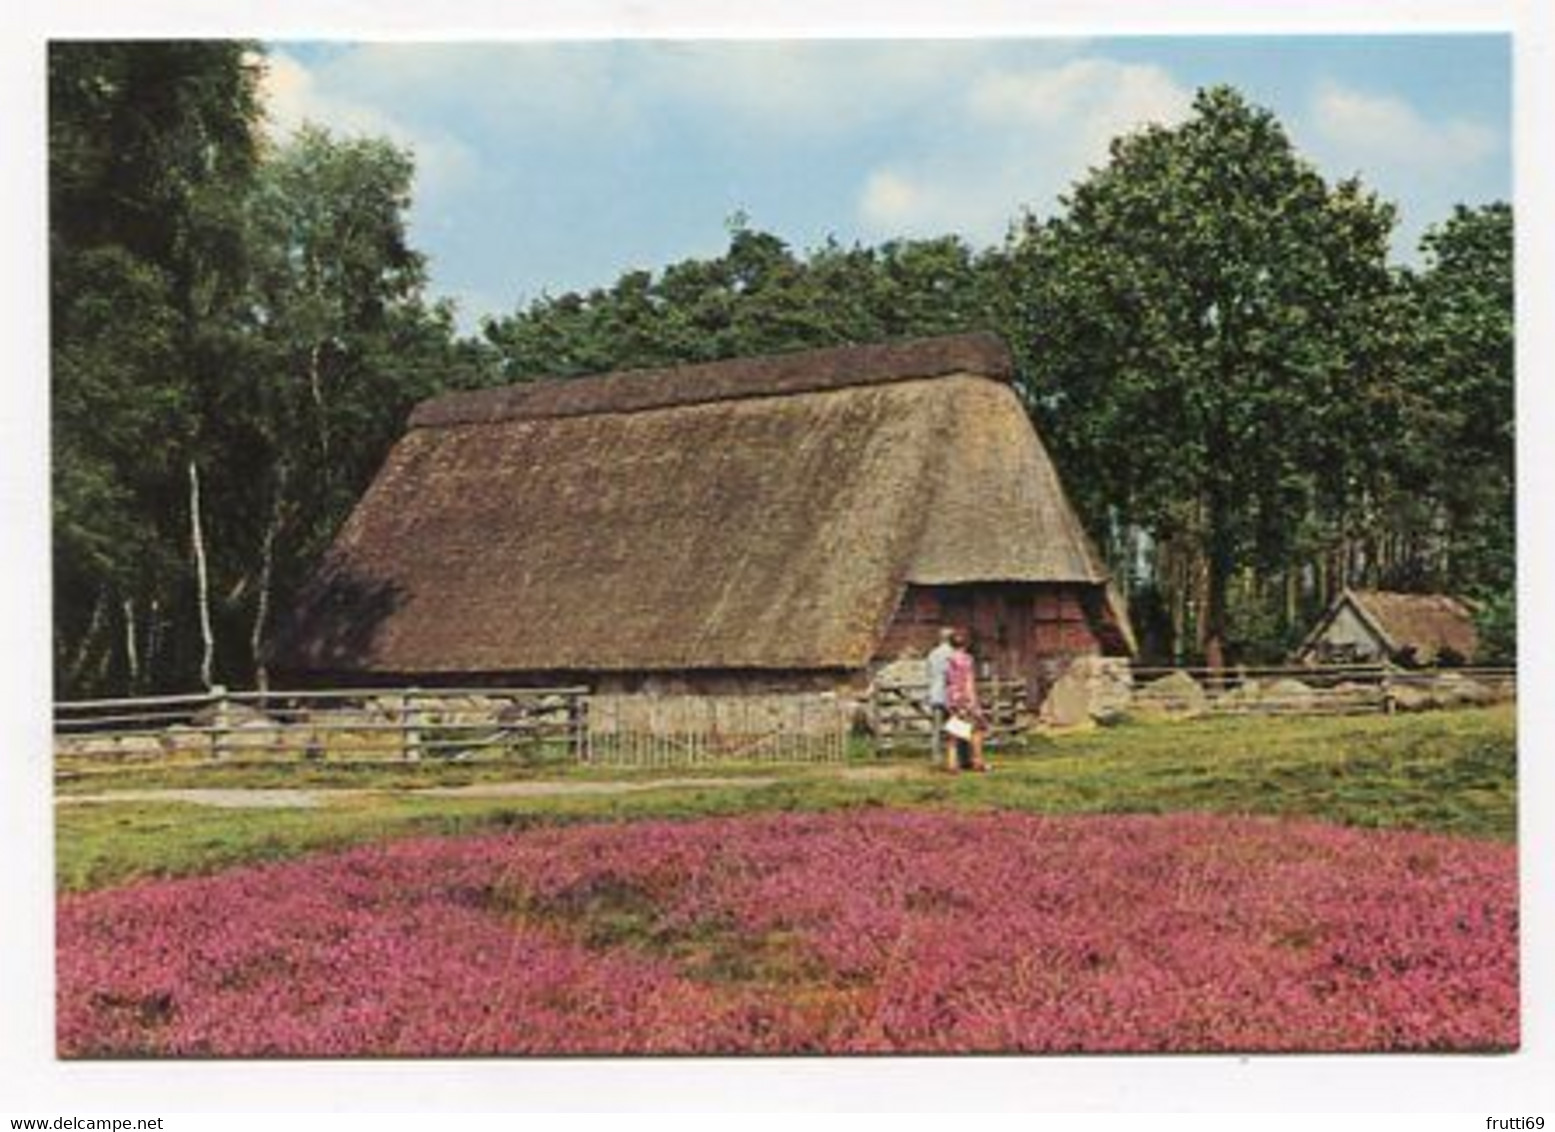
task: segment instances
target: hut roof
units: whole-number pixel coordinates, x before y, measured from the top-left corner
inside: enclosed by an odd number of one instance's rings
[[[1009,384],[1010,358],[999,340],[981,335],[819,351],[655,371],[541,382],[439,398],[420,406],[270,650],[274,664],[297,670],[403,673],[423,672],[857,668],[869,661],[907,582],[1032,581],[1102,583],[1107,578],[1066,500],[1050,460]]]
[[[1472,659],[1478,650],[1478,638],[1473,611],[1467,603],[1447,595],[1368,590],[1346,590],[1328,615],[1318,624],[1308,643],[1314,642],[1333,619],[1333,613],[1347,601],[1393,655],[1410,652],[1421,663],[1431,663],[1446,651],[1464,659]]]

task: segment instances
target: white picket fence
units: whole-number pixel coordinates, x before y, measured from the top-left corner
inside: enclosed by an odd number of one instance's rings
[[[845,757],[854,719],[853,704],[826,693],[791,693],[763,695],[694,696],[595,695],[589,700],[582,758],[593,763],[639,766],[684,765],[733,759],[784,762],[842,761]]]

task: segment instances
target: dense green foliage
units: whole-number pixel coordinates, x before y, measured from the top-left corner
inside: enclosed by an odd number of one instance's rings
[[[718,259],[677,262],[656,275],[641,271],[625,274],[612,288],[539,300],[515,315],[489,323],[486,332],[508,380],[702,361],[804,348],[922,336],[986,328],[999,280],[995,253],[976,254],[958,238],[888,242],[876,248],[827,245],[801,257],[775,236],[749,229],[741,216],[730,221],[730,248]]]
[[[379,140],[338,140],[311,129],[276,147],[259,134],[256,86],[262,58],[251,43],[55,43],[49,51],[56,686],[61,696],[189,687],[197,681],[247,683],[256,677],[258,645],[277,606],[284,605],[367,483],[416,399],[467,377],[480,352],[455,339],[450,309],[425,302],[425,263],[405,239],[413,169],[410,156]]]
[[[1462,207],[1427,235],[1418,271],[1388,262],[1393,211],[1356,181],[1330,185],[1295,151],[1276,119],[1224,88],[1202,92],[1187,123],[1122,137],[1049,220],[1018,220],[1003,247],[977,250],[955,237],[797,250],[735,216],[724,254],[626,274],[611,286],[544,298],[486,324],[480,341],[457,337],[450,307],[428,299],[426,263],[407,238],[413,156],[380,139],[339,139],[311,127],[278,144],[258,131],[261,48],[240,42],[54,43],[49,55],[56,692],[61,698],[263,680],[261,644],[380,463],[416,400],[443,389],[976,329],[999,331],[1016,351],[1020,388],[1083,517],[1113,565],[1151,658],[1278,658],[1342,585],[1448,590],[1478,598],[1496,658],[1514,657],[1512,214],[1507,206]]]
[[[1114,142],[1110,163],[1076,188],[1064,214],[1042,224],[1029,219],[1013,245],[1020,332],[1013,336],[1028,361],[1026,379],[1059,460],[1093,521],[1112,512],[1123,521],[1118,534],[1143,531],[1157,550],[1176,551],[1203,569],[1200,638],[1209,664],[1226,660],[1229,586],[1238,567],[1279,570],[1291,564],[1310,523],[1343,519],[1359,477],[1356,458],[1374,421],[1370,384],[1392,376],[1376,369],[1375,327],[1385,324],[1393,283],[1385,260],[1392,212],[1352,181],[1331,187],[1296,154],[1276,120],[1223,87],[1198,96],[1195,117],[1177,129],[1153,127]]]
[[[629,772],[597,767],[506,769],[510,777],[533,775],[567,784],[622,779],[631,791],[458,797],[418,793],[415,788],[470,780],[468,768],[430,765],[403,772],[341,772],[332,785],[373,789],[340,791],[315,809],[227,809],[137,798],[132,792],[153,785],[152,770],[97,778],[83,789],[127,792],[122,802],[62,803],[57,810],[56,860],[61,888],[97,888],[146,875],[181,875],[389,837],[561,822],[820,809],[850,806],[1001,808],[1043,813],[1145,813],[1187,811],[1314,817],[1350,825],[1431,830],[1512,840],[1516,831],[1515,712],[1507,706],[1393,717],[1206,721],[1133,725],[1041,740],[1022,753],[999,755],[993,775],[952,777],[933,772],[922,758],[869,759],[869,767],[741,765]],[[163,788],[265,783],[215,766],[163,772],[153,782]]]
[[[1509,602],[1515,578],[1514,498],[1515,484],[1514,296],[1513,221],[1510,206],[1496,203],[1476,210],[1462,207],[1424,239],[1425,270],[1406,279],[1413,324],[1409,335],[1411,391],[1425,408],[1415,441],[1422,447],[1421,473],[1410,486],[1421,493],[1431,524],[1452,534],[1435,542],[1437,556],[1422,563],[1421,572],[1428,582],[1464,587],[1503,605]]]
[[[149,668],[188,668],[199,639],[164,628],[188,618],[186,469],[205,457],[202,402],[216,380],[224,340],[238,316],[243,274],[241,196],[258,163],[256,73],[243,43],[55,43],[49,51],[52,383],[54,452],[56,672],[64,688],[143,686]]]
[[[1387,263],[1393,212],[1355,180],[1329,186],[1295,151],[1274,117],[1223,87],[1199,94],[1194,118],[1177,129],[1152,128],[1114,142],[1111,162],[1077,187],[1062,214],[1043,223],[1028,218],[1011,243],[1016,331],[1033,402],[1074,494],[1132,594],[1139,627],[1157,655],[1278,660],[1342,586],[1508,596],[1512,585],[1512,225],[1508,207],[1463,208],[1424,238],[1425,267],[1416,273]],[[1493,650],[1500,659],[1515,653],[1514,639],[1502,632]]]

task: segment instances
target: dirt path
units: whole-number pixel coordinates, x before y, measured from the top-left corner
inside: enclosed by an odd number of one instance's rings
[[[315,808],[330,801],[374,792],[357,789],[322,790],[283,788],[186,788],[170,789],[127,790],[92,794],[56,794],[56,805],[128,802],[178,802],[220,808]]]
[[[175,802],[221,808],[313,808],[354,797],[396,795],[470,799],[622,794],[669,788],[711,787],[761,787],[777,783],[776,778],[685,778],[635,782],[527,781],[471,784],[457,787],[433,787],[402,790],[351,788],[192,788],[129,790],[89,794],[57,795],[56,804],[109,804],[117,802]]]
[[[366,796],[400,795],[445,798],[489,799],[624,794],[666,789],[723,788],[759,788],[778,784],[780,777],[683,777],[636,781],[535,780],[468,784],[459,786],[414,788],[401,790],[380,788],[187,788],[129,790],[83,794],[57,794],[55,804],[109,804],[117,802],[174,802],[221,808],[314,808],[334,802]],[[875,781],[916,776],[918,768],[906,766],[864,767],[837,767],[837,777],[851,781]]]

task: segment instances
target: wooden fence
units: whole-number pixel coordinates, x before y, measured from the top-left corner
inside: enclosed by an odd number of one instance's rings
[[[1109,704],[1108,713],[1142,717],[1219,715],[1264,716],[1372,714],[1415,711],[1504,702],[1515,698],[1516,669],[1484,667],[1412,670],[1383,665],[1242,667],[1217,671],[1204,668],[1134,668],[1127,679],[1126,705]],[[873,691],[868,716],[877,747],[887,749],[927,747],[932,725],[924,680],[879,683]],[[1028,704],[1024,681],[986,679],[978,681],[979,693],[992,725],[988,742],[993,746],[1014,742],[1035,723],[1040,705]]]
[[[1411,669],[1378,664],[1304,667],[1241,667],[1216,671],[1203,668],[1134,668],[1130,712],[1138,714],[1285,715],[1338,715],[1392,713],[1495,703],[1515,699],[1516,670],[1508,667],[1478,667]]]
[[[927,748],[931,742],[932,716],[928,701],[926,680],[878,681],[872,692],[868,716],[877,747],[886,750],[905,748]],[[994,678],[978,680],[978,695],[990,725],[986,744],[992,749],[1017,739],[1030,724],[1025,681]]]
[[[372,762],[509,758],[546,752],[602,764],[668,766],[736,759],[763,761],[833,761],[845,759],[854,716],[853,704],[820,694],[711,697],[592,695],[581,686],[533,689],[386,689],[259,693],[218,688],[207,694],[70,702],[55,705],[55,751],[62,762],[96,759],[178,759],[209,762],[311,760]]]
[[[274,759],[384,761],[507,757],[549,746],[575,754],[582,750],[587,691],[583,688],[463,689],[370,689],[298,692],[235,692],[219,687],[203,694],[69,702],[55,704],[55,751],[61,760],[96,758]]]
[[[854,716],[853,704],[824,693],[698,696],[597,695],[589,698],[583,744],[583,759],[594,763],[637,766],[687,765],[733,759],[788,762],[839,761],[845,759]]]
[[[55,707],[55,751],[61,762],[102,759],[405,761],[433,758],[461,760],[524,757],[544,753],[603,764],[665,767],[733,759],[764,761],[836,761],[845,759],[859,704],[825,694],[722,696],[594,696],[583,687],[548,688],[368,689],[299,692],[227,692],[58,703]],[[1308,668],[1134,669],[1126,715],[1332,715],[1412,711],[1501,702],[1516,698],[1514,668],[1409,670],[1373,665]],[[877,749],[927,748],[932,725],[922,681],[878,683],[863,710]],[[989,744],[996,747],[1018,739],[1035,721],[1023,681],[984,679],[978,688],[991,725]]]

